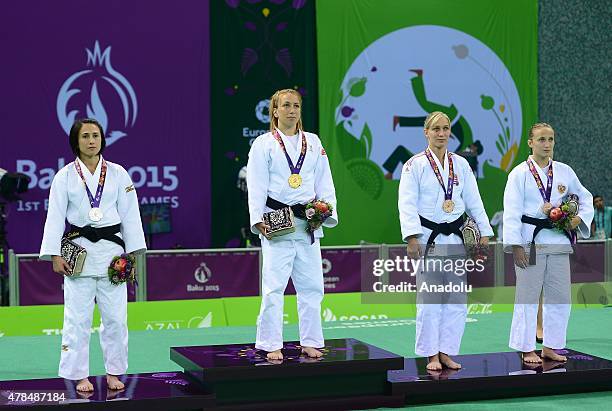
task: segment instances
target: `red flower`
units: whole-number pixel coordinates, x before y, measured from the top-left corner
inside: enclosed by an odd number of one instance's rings
[[[315,205],[316,210],[320,212],[320,213],[324,213],[328,211],[328,207],[326,203],[322,202],[316,202]]]
[[[121,259],[123,258],[119,259],[114,263],[114,268],[115,270],[120,272],[124,271],[127,263],[126,259]]]
[[[563,217],[563,213],[561,209],[557,207],[551,210],[549,214],[549,217],[551,221],[555,222],[559,220]]]

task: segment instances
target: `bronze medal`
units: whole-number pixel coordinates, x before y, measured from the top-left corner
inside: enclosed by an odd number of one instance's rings
[[[452,157],[450,152],[447,152],[448,158],[449,173],[448,178],[448,183],[446,188],[438,167],[428,147],[425,151],[425,155],[426,155],[429,161],[431,167],[437,179],[441,186],[444,191],[445,199],[442,205],[442,208],[445,213],[452,213],[455,205],[452,199],[453,189],[453,185],[456,178],[458,182],[457,176],[454,172],[453,162]]]
[[[448,213],[452,213],[454,209],[454,204],[453,200],[449,199],[443,202],[442,208],[444,212]]]

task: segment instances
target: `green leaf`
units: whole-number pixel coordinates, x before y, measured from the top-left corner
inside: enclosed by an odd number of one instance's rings
[[[508,148],[506,140],[501,134],[498,134],[498,142],[499,142],[501,146],[505,153],[508,149]]]
[[[503,155],[505,151],[502,148],[499,141],[496,141],[496,146],[499,152]]]
[[[367,158],[369,158],[371,153],[372,147],[372,138],[371,131],[368,126],[365,122],[360,138],[365,141],[366,145],[366,154]]]
[[[495,102],[493,98],[491,96],[481,95],[481,104],[482,108],[486,110],[490,110],[493,109]]]
[[[351,96],[356,97],[362,96],[365,92],[366,85],[367,79],[363,77],[351,85],[350,92],[349,92]]]

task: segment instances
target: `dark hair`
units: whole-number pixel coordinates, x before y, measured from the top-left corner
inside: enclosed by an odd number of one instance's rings
[[[101,154],[104,150],[106,146],[105,136],[103,128],[98,121],[94,119],[87,118],[85,119],[77,119],[74,123],[70,130],[69,137],[69,143],[73,153],[78,157],[80,153],[78,139],[79,141],[79,134],[81,129],[84,124],[93,124],[97,126],[100,132],[101,142],[101,146],[100,150],[97,154]]]
[[[593,196],[593,200],[595,200],[597,198],[601,198],[603,201],[603,196],[598,194],[597,194]]]

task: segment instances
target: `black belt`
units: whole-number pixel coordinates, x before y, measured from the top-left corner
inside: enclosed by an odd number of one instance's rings
[[[69,239],[73,239],[79,237],[83,237],[92,242],[97,242],[103,239],[116,243],[125,250],[125,243],[119,236],[115,235],[120,232],[121,223],[116,225],[103,227],[95,227],[89,226],[80,227],[72,225],[70,227],[70,231],[64,235]]]
[[[548,218],[540,219],[523,215],[521,218],[521,222],[527,224],[534,225],[535,227],[530,245],[529,265],[536,265],[536,255],[535,238],[539,232],[543,229],[555,229],[552,223]],[[568,239],[572,242],[572,240],[568,232],[564,230],[564,233]]]
[[[427,256],[428,251],[434,243],[435,239],[439,234],[448,235],[454,234],[458,235],[463,242],[463,237],[462,233],[460,229],[463,224],[464,220],[463,216],[460,217],[452,222],[448,223],[436,223],[429,220],[419,215],[421,225],[431,230],[432,231],[428,239],[424,255]]]
[[[293,212],[294,217],[302,219],[307,220],[305,213],[305,205],[301,204],[297,204],[290,206],[281,202],[270,197],[267,197],[266,206],[274,210],[278,210],[286,207],[290,207]],[[310,231],[311,244],[315,243],[314,242],[314,232]]]
[[[268,197],[266,201],[266,206],[274,210],[278,210],[286,207],[290,207],[292,209],[294,216],[301,219],[306,220],[305,209],[305,205],[297,204],[290,206],[272,198]]]

